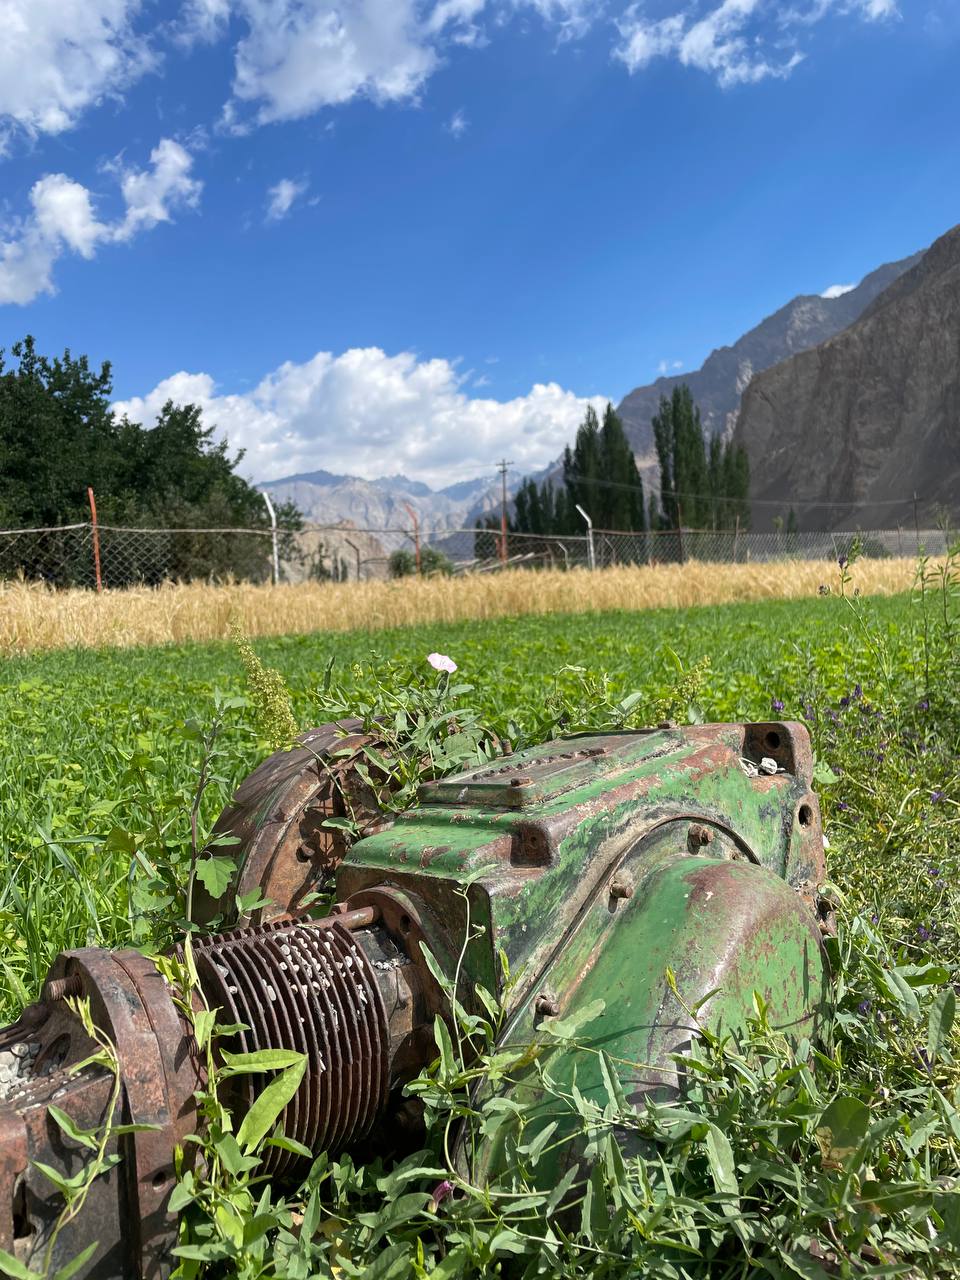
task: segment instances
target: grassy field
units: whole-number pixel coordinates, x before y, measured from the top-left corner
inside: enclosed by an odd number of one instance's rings
[[[704,1117],[700,1128],[655,1115],[647,1123],[660,1155],[624,1166],[605,1157],[596,1189],[614,1208],[563,1231],[540,1217],[543,1202],[513,1183],[500,1200],[468,1191],[438,1211],[415,1180],[393,1182],[377,1168],[325,1167],[281,1208],[270,1248],[237,1249],[212,1209],[191,1209],[214,1276],[332,1275],[468,1277],[486,1275],[709,1277],[960,1276],[960,1069],[954,1028],[960,872],[960,718],[956,603],[950,590],[859,598],[834,582],[828,596],[678,609],[596,611],[600,598],[570,603],[581,612],[477,621],[424,620],[418,627],[260,638],[256,652],[285,676],[302,727],[324,718],[319,688],[330,657],[345,687],[369,690],[388,659],[420,663],[434,649],[450,654],[473,691],[464,696],[496,729],[535,739],[548,697],[558,687],[573,697],[579,679],[566,664],[610,674],[612,699],[636,688],[652,700],[705,657],[711,665],[697,699],[704,718],[805,718],[824,769],[821,790],[842,929],[834,949],[838,1018],[829,1042],[797,1052],[759,1031],[750,1046],[704,1048],[704,1069],[685,1114]],[[182,859],[197,761],[197,735],[184,722],[210,723],[215,695],[243,692],[242,670],[233,647],[223,641],[148,648],[55,650],[0,661],[0,997],[6,1017],[36,992],[50,959],[64,946],[150,942],[156,891],[145,892],[144,853]],[[265,752],[247,706],[227,712],[219,781],[206,795],[204,821],[209,823],[235,783]],[[312,1244],[283,1231],[283,1214],[321,1201],[330,1228]],[[731,1163],[720,1172],[707,1138],[721,1118]],[[375,1226],[400,1187],[410,1192],[386,1229]],[[848,1146],[823,1136],[845,1116]],[[567,590],[587,575],[563,577]]]
[[[614,568],[597,572],[511,572],[463,577],[345,584],[317,583],[277,588],[244,584],[214,587],[202,583],[93,593],[85,590],[56,591],[39,584],[0,582],[0,654],[69,647],[134,646],[222,639],[234,618],[249,636],[363,630],[546,614],[677,607],[814,596],[834,568],[823,561],[790,561],[756,564],[689,564]],[[863,560],[856,566],[856,584],[865,594],[891,594],[910,589],[916,569],[913,560]]]

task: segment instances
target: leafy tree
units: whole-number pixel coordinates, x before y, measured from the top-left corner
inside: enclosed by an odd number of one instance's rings
[[[699,410],[686,383],[674,388],[670,400],[663,396],[652,424],[660,468],[661,485],[659,523],[662,528],[730,528],[738,521],[745,526],[749,517],[749,467],[745,449],[717,436],[706,439]]]
[[[109,585],[223,575],[263,578],[270,574],[270,539],[213,532],[218,529],[268,529],[269,520],[261,494],[235,472],[243,453],[231,456],[226,443],[213,440],[214,426],[204,426],[199,406],[165,404],[154,426],[146,428],[110,411],[112,384],[109,362],[95,372],[84,355],[47,358],[38,352],[30,336],[12,346],[9,366],[0,350],[0,524],[10,527],[49,527],[88,521],[88,486],[95,491],[101,524],[198,530],[122,542],[105,531],[102,550],[105,577]],[[22,570],[61,584],[87,578],[88,564],[77,565],[50,539]],[[276,508],[286,558],[299,554],[293,536],[303,523],[294,505],[287,503]]]
[[[646,511],[641,478],[621,421],[609,403],[601,423],[592,405],[588,408],[573,445],[565,449],[562,462],[563,483],[559,489],[549,480],[540,485],[530,478],[524,480],[514,498],[514,513],[509,526],[513,532],[547,535],[584,533],[583,520],[576,508],[579,504],[589,513],[597,529],[638,532],[646,529]]]
[[[422,576],[447,576],[453,573],[453,564],[445,554],[435,547],[426,546],[421,548],[420,561],[420,571]],[[388,562],[388,571],[391,578],[399,578],[417,575],[416,554],[408,548],[400,548],[392,553]]]

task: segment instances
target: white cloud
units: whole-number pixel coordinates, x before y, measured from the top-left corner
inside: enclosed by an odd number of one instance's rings
[[[835,284],[830,286],[819,295],[825,299],[836,299],[853,290],[857,287],[856,284]]]
[[[459,138],[465,133],[469,126],[469,122],[463,110],[457,110],[444,128],[455,138]]]
[[[224,110],[223,125],[234,132],[246,132],[252,125],[302,118],[362,97],[379,104],[415,101],[430,75],[440,66],[447,44],[482,46],[487,42],[477,22],[487,11],[506,13],[488,0],[193,0],[187,29],[203,39],[222,29],[229,16],[235,16],[246,29],[235,48],[235,71],[231,98]],[[510,11],[534,11],[564,39],[583,35],[602,0],[504,0]]]
[[[308,185],[306,181],[297,181],[284,178],[268,190],[269,199],[266,216],[267,221],[277,221],[286,217],[296,199],[306,191]]]
[[[82,112],[109,94],[121,91],[156,64],[145,40],[134,32],[132,22],[140,7],[140,0],[1,0],[0,7],[0,152],[18,130],[31,136],[60,133],[74,126]]]
[[[660,376],[664,376],[669,375],[683,368],[683,361],[679,360],[661,360],[658,364],[657,371]]]
[[[97,219],[90,190],[62,174],[47,175],[36,182],[30,192],[31,212],[0,235],[0,303],[26,304],[43,292],[54,293],[52,267],[63,253],[72,251],[89,260],[101,244],[129,241],[136,234],[169,219],[174,208],[195,206],[203,184],[189,176],[192,159],[182,146],[170,139],[163,139],[151,153],[149,169],[116,169],[125,208],[124,216],[110,223]]]
[[[631,4],[617,23],[620,39],[613,52],[631,73],[643,70],[656,58],[676,58],[680,64],[712,75],[723,88],[757,82],[770,78],[786,78],[805,57],[796,44],[796,28],[812,26],[832,12],[857,15],[870,22],[897,16],[896,0],[817,0],[799,7],[786,7],[769,0],[724,0],[703,12],[702,4],[653,21],[646,16],[643,4]],[[775,24],[773,39],[764,18]]]
[[[528,394],[508,401],[469,397],[454,364],[444,359],[421,360],[409,352],[391,356],[378,348],[351,349],[337,356],[323,351],[304,364],[284,363],[249,393],[220,395],[210,374],[180,372],[163,381],[145,396],[119,403],[116,408],[138,422],[151,423],[166,399],[201,404],[207,425],[216,424],[218,436],[247,451],[241,469],[251,478],[262,480],[318,468],[372,477],[401,470],[438,486],[482,472],[505,450],[519,471],[532,471],[549,463],[574,434],[589,402],[602,412],[605,398],[582,398],[554,383],[534,385]]]

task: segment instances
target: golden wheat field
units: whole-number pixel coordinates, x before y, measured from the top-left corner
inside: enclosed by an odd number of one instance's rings
[[[55,590],[38,583],[0,582],[0,654],[69,647],[129,646],[224,638],[232,619],[250,636],[320,631],[373,630],[416,623],[449,622],[535,614],[644,609],[810,596],[835,578],[837,568],[821,560],[771,563],[725,564],[690,562],[686,564],[611,568],[592,573],[518,570],[490,575],[338,584],[316,583],[286,586],[187,584],[111,591]],[[894,594],[910,588],[917,567],[912,559],[862,560],[852,569],[853,586],[865,594]]]

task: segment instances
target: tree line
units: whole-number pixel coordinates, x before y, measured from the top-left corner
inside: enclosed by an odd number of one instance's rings
[[[699,410],[686,383],[674,388],[671,398],[662,397],[652,422],[660,472],[659,493],[644,494],[643,482],[621,420],[609,402],[601,422],[592,406],[588,407],[572,447],[565,447],[559,477],[540,482],[525,477],[515,495],[507,530],[515,533],[549,535],[584,534],[585,524],[577,505],[588,513],[596,529],[640,534],[681,528],[716,529],[749,528],[749,466],[745,449],[704,430]],[[476,555],[482,559],[495,554],[500,519],[492,514],[477,522]],[[642,558],[647,558],[645,541],[636,540]]]
[[[270,573],[270,539],[204,532],[224,528],[269,529],[269,517],[261,494],[236,471],[244,453],[231,454],[225,441],[214,441],[214,427],[205,425],[198,405],[167,402],[149,428],[111,411],[112,373],[109,361],[94,369],[86,356],[46,357],[30,335],[10,348],[10,359],[0,349],[0,528],[47,528],[89,521],[88,486],[95,491],[99,520],[105,525],[202,530],[194,534],[127,540],[108,580],[111,584],[228,575],[265,579]],[[61,584],[88,579],[88,564],[76,564],[75,541],[49,536],[36,540],[28,562],[13,567],[30,577],[42,577]],[[287,554],[295,551],[293,534],[303,526],[300,514],[291,502],[277,505],[278,523],[285,534]],[[112,553],[110,539],[104,539],[104,555]]]

